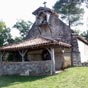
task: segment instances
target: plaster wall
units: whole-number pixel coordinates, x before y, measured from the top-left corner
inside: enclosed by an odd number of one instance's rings
[[[80,54],[81,58],[81,59],[82,64],[84,62],[88,62],[88,45],[87,45],[81,41],[79,40],[77,40],[78,42]]]

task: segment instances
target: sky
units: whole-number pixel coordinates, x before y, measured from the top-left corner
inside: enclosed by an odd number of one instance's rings
[[[47,2],[47,6],[51,8],[54,4],[56,1],[57,0],[0,0],[0,20],[2,20],[6,22],[7,24],[7,25],[11,26],[16,20],[21,19],[29,20],[34,21],[35,18],[34,17],[32,14],[32,12],[40,6],[43,6],[43,2],[46,1]]]
[[[87,30],[88,30],[88,8],[86,8],[86,4],[84,2],[82,5],[82,8],[84,8],[84,13],[82,23],[83,21],[83,25],[77,27],[78,29],[78,31],[79,29],[81,33]]]
[[[47,6],[50,8],[52,8],[52,7],[56,1],[56,0],[0,0],[0,20],[5,22],[7,26],[11,28],[16,22],[17,20],[22,19],[26,20],[27,21],[28,20],[32,22],[36,21],[35,20],[35,16],[31,13],[38,8],[40,6],[44,6],[43,3],[45,1],[47,2]],[[14,36],[18,35],[18,31],[17,31],[13,29],[11,33],[12,33],[13,37]]]
[[[38,8],[40,6],[44,6],[43,3],[45,1],[47,2],[47,7],[52,8],[57,0],[4,0],[0,0],[0,20],[4,21],[8,27],[12,28],[12,27],[16,22],[17,20],[21,19],[28,20],[32,22],[36,21],[35,20],[35,16],[31,13]],[[14,28],[12,31],[13,32],[11,32],[14,37],[19,34],[18,31],[17,32]],[[84,19],[85,23],[88,23],[86,21],[88,10],[86,10],[86,15],[85,13]],[[80,28],[84,29],[86,26],[86,24]]]

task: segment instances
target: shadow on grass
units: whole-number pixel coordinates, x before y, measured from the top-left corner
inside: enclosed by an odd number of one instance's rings
[[[8,86],[17,84],[26,82],[30,82],[43,79],[44,78],[49,77],[47,76],[0,76],[0,88],[4,87],[8,87]]]

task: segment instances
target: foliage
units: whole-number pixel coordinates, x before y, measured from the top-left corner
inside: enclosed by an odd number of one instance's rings
[[[78,34],[79,36],[81,32],[81,31],[76,29],[76,30],[73,31]]]
[[[82,33],[81,34],[88,42],[88,30]]]
[[[10,32],[10,28],[7,28],[4,22],[0,21],[0,46],[2,46],[6,44],[11,43],[12,40]]]
[[[27,36],[28,32],[29,31],[32,24],[30,21],[27,21],[27,22],[23,20],[18,20],[20,21],[17,21],[15,25],[13,27],[19,30],[22,40],[23,39]]]
[[[73,67],[75,68],[71,68],[67,69],[64,71],[53,76],[40,76],[34,77],[26,76],[28,77],[24,76],[0,76],[0,88],[88,88],[88,73],[87,75],[88,71],[88,67]]]
[[[1,21],[0,22],[0,46],[6,45],[6,44],[19,42],[23,40],[26,36],[32,24],[30,21],[27,21],[27,22],[23,20],[20,20],[19,22],[18,20],[14,26],[14,28],[16,28],[20,31],[21,37],[16,37],[14,40],[12,37],[10,31],[11,33],[11,29],[7,27],[6,26],[5,22]]]
[[[55,3],[54,7],[55,11],[60,14],[61,14],[61,18],[67,21],[69,26],[77,26],[75,25],[79,24],[79,20],[81,19],[84,12],[84,11],[81,7],[80,9],[81,3],[78,3],[77,0],[69,0],[69,3],[68,0],[59,0]]]
[[[88,0],[82,0],[83,3],[85,3],[85,7],[88,8]]]
[[[22,38],[20,37],[16,37],[14,40],[15,43],[18,42],[22,41]]]

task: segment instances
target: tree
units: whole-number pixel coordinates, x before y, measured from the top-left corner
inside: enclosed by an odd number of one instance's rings
[[[76,29],[76,30],[73,31],[78,34],[79,36],[81,32],[81,31]]]
[[[88,42],[88,30],[84,32],[81,34]]]
[[[81,4],[80,6],[81,3],[77,2],[80,0],[60,0],[56,2],[54,6],[54,10],[58,13],[61,14],[61,19],[67,20],[65,21],[68,23],[69,27],[72,26],[77,25],[78,24],[80,19],[81,19],[84,12],[84,11],[81,7],[80,9]]]
[[[13,43],[21,42],[22,41],[22,37],[16,37],[13,41]]]
[[[22,40],[23,39],[27,36],[29,30],[32,24],[30,21],[27,21],[27,22],[23,20],[18,20],[20,21],[17,21],[15,25],[13,27],[19,30]]]
[[[12,38],[11,37],[10,31],[11,29],[6,27],[5,22],[1,21],[0,22],[0,46],[7,45],[5,44],[11,43]]]

